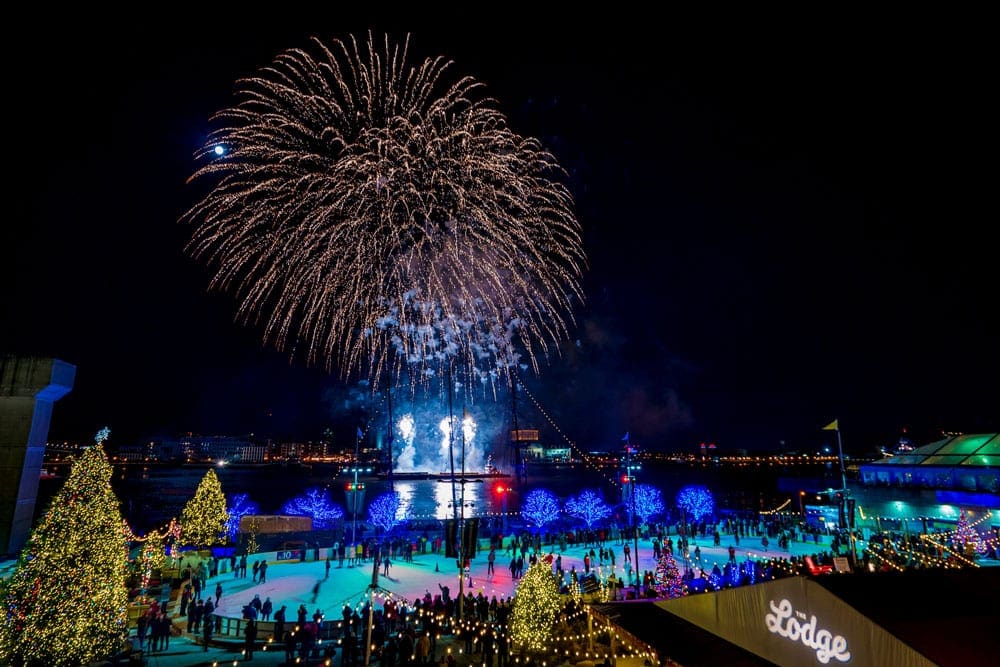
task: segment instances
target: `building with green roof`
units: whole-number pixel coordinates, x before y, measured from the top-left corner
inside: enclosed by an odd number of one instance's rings
[[[930,528],[952,528],[964,511],[981,531],[995,533],[1000,527],[1000,433],[954,435],[901,454],[893,455],[859,466],[858,484],[851,491],[858,504],[861,525],[885,527],[887,521],[894,523],[897,528],[925,532]]]
[[[986,434],[964,434],[952,436],[918,448],[908,453],[888,457],[860,466],[860,481],[867,486],[897,487],[921,489],[941,489],[993,493],[1000,491],[1000,433]]]

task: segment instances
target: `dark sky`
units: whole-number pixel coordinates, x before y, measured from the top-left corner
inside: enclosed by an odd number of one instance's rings
[[[616,447],[627,430],[638,447],[684,450],[708,440],[726,448],[806,448],[831,440],[820,427],[839,418],[846,450],[861,451],[894,442],[905,429],[922,444],[946,431],[1000,431],[1000,353],[996,325],[998,275],[994,162],[995,112],[986,36],[973,17],[727,17],[575,17],[572,21],[500,16],[486,23],[456,16],[382,19],[375,17],[167,17],[127,30],[88,14],[86,23],[30,21],[5,47],[9,204],[2,234],[0,353],[53,356],[77,365],[75,390],[55,406],[52,438],[87,438],[105,424],[119,443],[178,430],[314,437],[326,426],[343,427],[343,383],[319,369],[306,369],[260,343],[260,331],[235,324],[231,297],[207,291],[207,271],[182,253],[189,231],[176,221],[196,199],[188,178],[211,113],[231,103],[234,82],[310,36],[343,37],[373,28],[399,37],[410,31],[414,56],[448,56],[458,72],[483,81],[516,132],[540,138],[568,170],[590,264],[573,345],[527,383],[560,428],[586,449]],[[524,420],[549,429],[543,417],[525,408]]]

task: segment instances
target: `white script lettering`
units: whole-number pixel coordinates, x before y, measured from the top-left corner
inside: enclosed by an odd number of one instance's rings
[[[826,664],[833,658],[845,663],[851,659],[851,654],[847,649],[847,640],[843,636],[835,635],[824,629],[817,630],[817,619],[815,615],[811,616],[808,622],[802,623],[793,617],[795,613],[790,600],[782,599],[778,604],[773,599],[769,603],[772,613],[765,616],[765,624],[770,632],[786,638],[792,641],[800,641],[806,646],[816,651],[816,657],[821,663]]]

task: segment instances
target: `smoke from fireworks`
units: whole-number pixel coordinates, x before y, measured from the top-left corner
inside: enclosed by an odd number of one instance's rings
[[[403,444],[401,451],[394,459],[394,470],[401,472],[427,471],[434,472],[448,472],[453,458],[457,470],[471,472],[484,472],[486,463],[484,448],[475,441],[479,426],[471,415],[465,415],[461,421],[461,432],[455,433],[456,450],[453,456],[451,449],[452,441],[450,424],[459,422],[458,417],[450,418],[446,416],[439,419],[435,425],[428,420],[428,416],[433,410],[426,410],[418,423],[418,418],[413,414],[407,413],[396,422],[396,431],[402,436]]]
[[[416,451],[414,445],[414,440],[416,433],[415,422],[412,415],[406,414],[399,420],[397,428],[403,439],[404,445],[402,451],[395,459],[395,469],[402,471],[414,471],[415,459]]]
[[[210,287],[233,291],[238,299],[238,318],[245,323],[263,323],[265,342],[346,376],[356,373],[377,384],[382,374],[420,384],[456,364],[471,379],[496,388],[495,381],[521,366],[533,369],[568,336],[573,306],[582,301],[580,280],[586,261],[569,191],[557,179],[564,175],[555,158],[534,139],[515,134],[491,99],[479,96],[483,85],[470,77],[450,77],[451,62],[439,57],[408,65],[409,38],[399,45],[386,36],[380,47],[371,33],[366,42],[311,39],[310,48],[287,50],[255,75],[237,82],[237,104],[214,115],[216,126],[197,156],[202,163],[189,180],[211,184],[207,194],[180,218],[194,229],[186,251],[214,269]]]

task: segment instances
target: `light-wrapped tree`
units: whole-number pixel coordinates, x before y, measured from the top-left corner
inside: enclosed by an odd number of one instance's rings
[[[557,518],[559,514],[559,508],[556,496],[550,491],[546,489],[535,489],[527,494],[521,509],[521,515],[537,528],[541,528]]]
[[[643,523],[647,523],[650,517],[663,512],[665,507],[660,490],[652,485],[644,484],[637,484],[635,488],[635,509],[636,515],[640,518]]]
[[[565,510],[567,514],[583,521],[589,530],[593,528],[593,525],[610,516],[612,510],[610,506],[605,503],[601,495],[596,491],[588,489],[583,491],[577,496],[570,497],[565,504]]]
[[[389,534],[395,526],[407,520],[407,513],[401,505],[401,497],[399,493],[394,491],[390,491],[377,496],[368,507],[368,516],[371,524],[382,530],[384,534]]]
[[[217,476],[213,470],[208,470],[196,490],[194,497],[188,501],[182,512],[181,521],[181,533],[183,542],[189,545],[201,547],[225,543],[227,522],[229,518],[226,506],[226,500]]]
[[[249,499],[249,494],[243,493],[239,493],[229,497],[227,506],[228,510],[228,519],[226,525],[226,532],[227,536],[230,541],[236,541],[237,534],[239,531],[240,523],[243,516],[251,515],[255,515],[259,513],[259,504]]]
[[[559,591],[559,586],[550,566],[541,560],[530,566],[517,586],[510,622],[510,636],[515,646],[523,651],[530,653],[547,653],[550,649],[556,622],[562,607]]]
[[[112,470],[100,441],[84,451],[74,464],[63,486],[34,530],[21,553],[12,576],[2,587],[2,615],[0,619],[0,664],[66,667],[84,665],[107,658],[122,649],[127,632],[127,590],[128,548],[125,523],[111,485]]]
[[[663,550],[655,568],[654,577],[654,587],[660,597],[675,598],[686,595],[687,589],[675,560],[671,552]]]
[[[342,508],[334,503],[330,497],[329,492],[318,487],[314,487],[307,490],[305,495],[295,497],[287,502],[282,509],[285,514],[310,516],[313,520],[313,529],[324,529],[332,527],[336,521],[344,516],[344,512]]]
[[[714,499],[711,493],[706,487],[702,486],[693,485],[685,487],[678,493],[676,502],[678,507],[686,511],[695,522],[700,522],[702,518],[711,515],[714,511]]]

